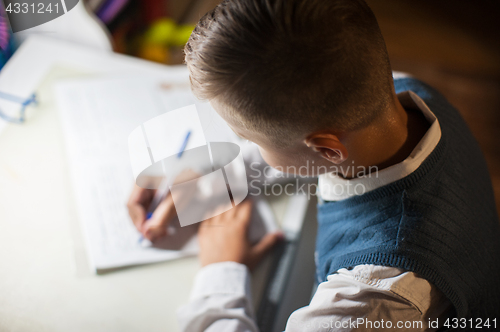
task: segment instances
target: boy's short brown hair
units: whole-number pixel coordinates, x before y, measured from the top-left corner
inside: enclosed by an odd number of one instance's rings
[[[392,91],[392,75],[384,41],[374,15],[363,0],[225,0],[200,19],[185,48],[186,61],[190,74],[192,89],[198,98],[222,102],[236,119],[249,129],[267,134],[282,144],[291,136],[324,129],[334,129],[340,131],[351,131],[362,127],[369,123],[388,107]]]

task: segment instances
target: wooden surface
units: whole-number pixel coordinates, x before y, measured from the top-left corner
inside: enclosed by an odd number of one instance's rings
[[[498,18],[500,13],[500,3],[496,1],[480,1],[442,0],[438,1],[422,0],[417,1],[405,0],[367,0],[377,18],[386,42],[393,69],[408,72],[438,89],[461,112],[479,143],[487,161],[496,195],[497,208],[500,212],[500,146],[498,137],[500,126],[500,42],[500,26]]]

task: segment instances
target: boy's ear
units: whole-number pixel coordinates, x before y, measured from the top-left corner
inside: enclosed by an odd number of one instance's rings
[[[320,134],[313,134],[303,141],[308,147],[317,152],[325,159],[335,164],[341,164],[348,158],[348,154],[347,149],[340,141],[336,135],[325,133]]]

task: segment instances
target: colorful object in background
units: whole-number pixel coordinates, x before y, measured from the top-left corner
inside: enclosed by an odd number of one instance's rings
[[[182,47],[188,40],[194,28],[194,25],[178,25],[171,19],[165,17],[154,22],[151,26],[145,33],[141,48],[139,52],[139,56],[145,59],[162,63],[167,63],[170,58],[169,47]]]
[[[0,69],[2,68],[13,53],[15,49],[13,34],[11,29],[9,23],[7,16],[2,3],[0,3]]]
[[[103,2],[96,12],[96,15],[106,24],[110,24],[114,19],[122,10],[128,2],[128,0],[108,0],[104,2]]]

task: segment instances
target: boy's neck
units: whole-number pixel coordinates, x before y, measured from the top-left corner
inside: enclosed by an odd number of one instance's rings
[[[372,166],[376,166],[378,171],[402,162],[408,157],[428,130],[430,124],[419,109],[405,109],[394,94],[393,102],[384,119],[373,126],[352,135],[352,137],[346,138],[345,144],[350,152],[350,156],[345,163],[352,167],[347,168],[349,171],[341,175],[347,178],[357,177],[354,170],[360,170],[363,166],[367,170]]]

